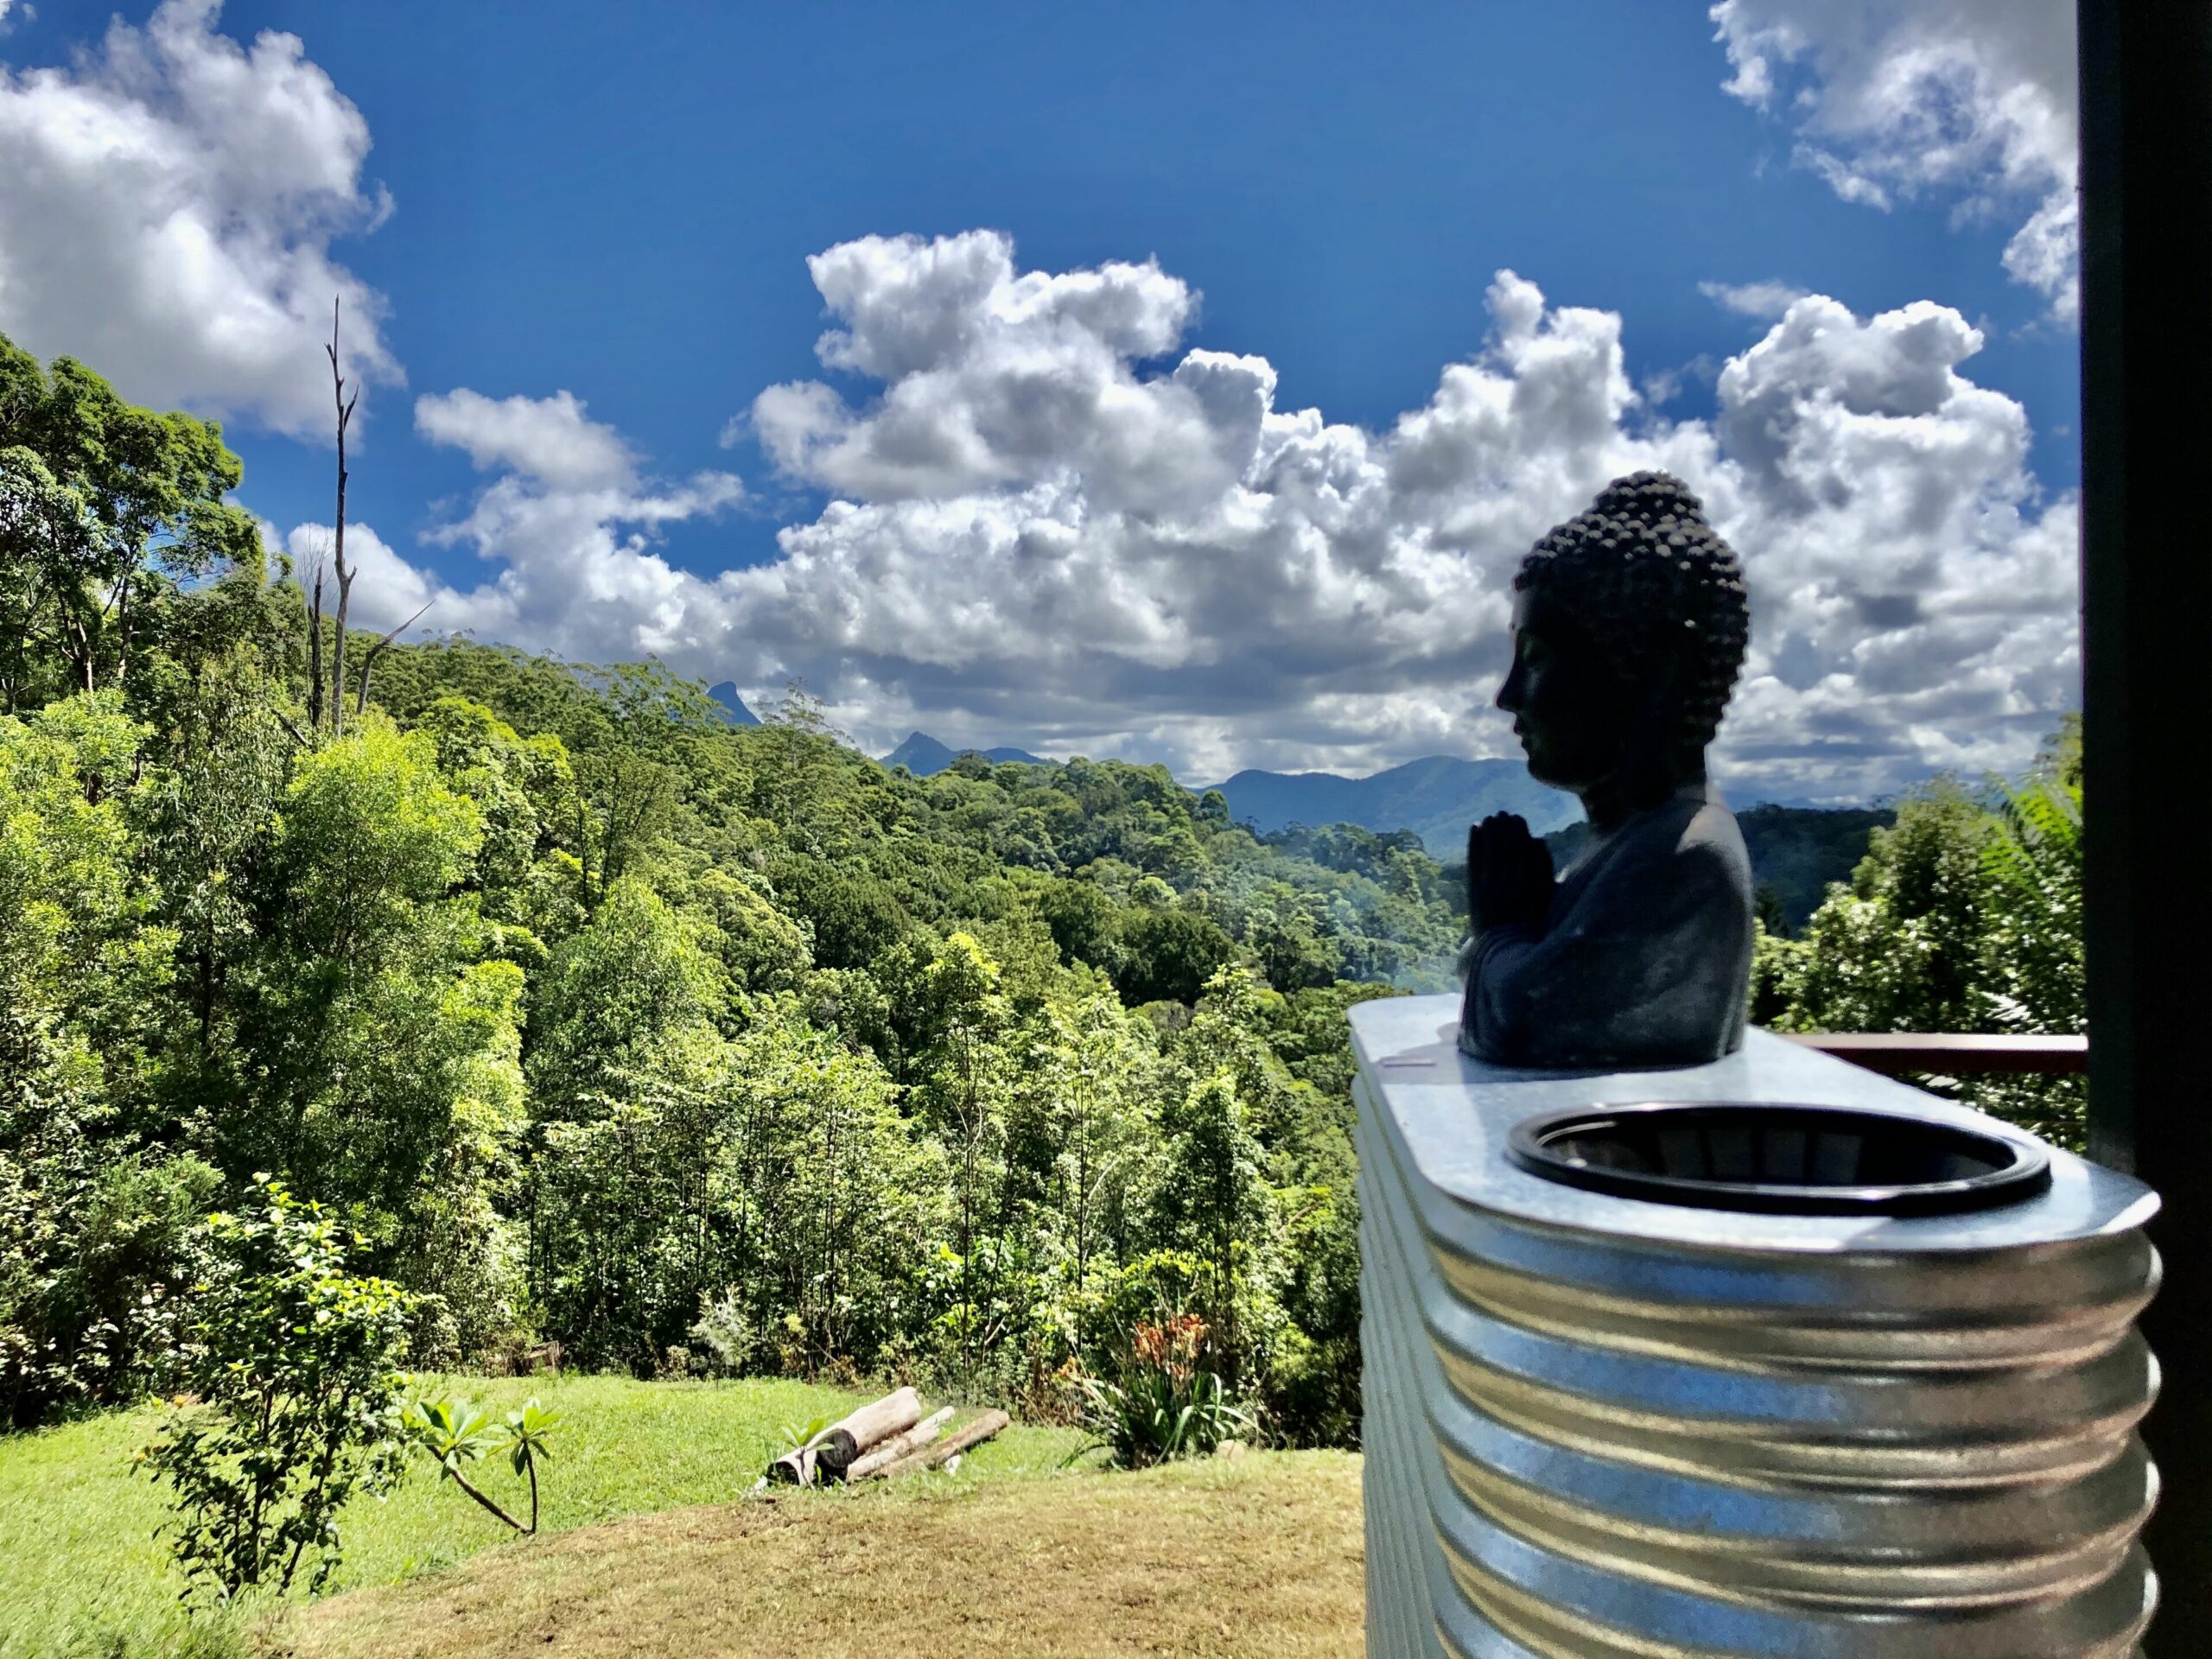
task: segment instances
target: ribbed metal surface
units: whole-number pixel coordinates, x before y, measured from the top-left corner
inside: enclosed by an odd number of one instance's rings
[[[1457,1005],[1448,996],[1367,1004],[1358,1010],[1370,1653],[1512,1659],[1672,1659],[1672,1656],[1789,1656],[1790,1659],[2122,1659],[2134,1651],[2156,1592],[2137,1538],[2156,1487],[2134,1429],[2156,1389],[2156,1367],[2131,1325],[2155,1287],[2157,1261],[2141,1230],[2156,1202],[2141,1185],[2057,1153],[2048,1192],[1974,1216],[1878,1219],[1726,1214],[1583,1192],[1513,1168],[1502,1154],[1511,1125],[1538,1109],[1637,1100],[1783,1100],[1960,1116],[1957,1108],[1764,1034],[1718,1065],[1639,1077],[1542,1077],[1485,1069],[1451,1048]]]

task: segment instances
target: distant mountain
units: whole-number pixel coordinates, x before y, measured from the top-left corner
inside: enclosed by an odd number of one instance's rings
[[[1288,774],[1255,770],[1243,771],[1219,785],[1234,818],[1267,832],[1296,823],[1315,827],[1344,822],[1380,832],[1412,829],[1439,861],[1462,858],[1469,824],[1495,811],[1521,814],[1540,835],[1579,820],[1579,805],[1572,796],[1534,782],[1522,761],[1430,756],[1361,779],[1318,772]]]
[[[746,704],[739,695],[734,682],[725,681],[709,689],[708,696],[723,709],[732,723],[740,726],[755,726],[760,724],[759,718]]]
[[[1219,785],[1233,818],[1265,834],[1298,823],[1313,828],[1348,823],[1381,833],[1412,830],[1439,863],[1461,863],[1468,825],[1496,811],[1516,812],[1550,842],[1561,868],[1580,849],[1588,833],[1574,797],[1535,782],[1522,760],[1429,756],[1363,778],[1321,772],[1285,773],[1248,768]],[[1872,830],[1893,822],[1894,812],[1885,809],[1826,807],[1769,801],[1738,811],[1756,880],[1772,897],[1789,930],[1801,929],[1833,881],[1847,880],[1866,850]],[[887,767],[903,766],[918,778],[948,770],[962,753],[917,730],[882,760]],[[991,761],[1052,764],[1019,748],[998,747],[980,752]]]
[[[881,760],[887,767],[904,766],[916,777],[930,777],[950,768],[963,753],[976,752],[995,763],[1051,764],[1039,757],[1019,748],[1001,747],[979,751],[956,750],[924,733],[915,731]]]
[[[1750,807],[1738,815],[1758,884],[1771,892],[1790,931],[1800,930],[1826,897],[1830,883],[1847,882],[1868,850],[1872,831],[1895,823],[1893,808],[1827,808],[1769,803]]]

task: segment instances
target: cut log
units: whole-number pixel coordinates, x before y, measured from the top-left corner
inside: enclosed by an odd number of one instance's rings
[[[779,1457],[766,1468],[766,1479],[772,1484],[811,1485],[815,1483],[816,1464],[814,1449],[810,1445]]]
[[[851,1465],[873,1447],[913,1427],[922,1416],[918,1390],[905,1386],[859,1409],[821,1433],[810,1444],[820,1478],[844,1480]]]
[[[944,1439],[882,1467],[877,1471],[879,1478],[888,1479],[935,1467],[961,1455],[973,1446],[990,1439],[1010,1424],[1010,1419],[1004,1411],[989,1410]]]
[[[918,1424],[868,1451],[845,1471],[849,1482],[866,1479],[888,1465],[907,1456],[936,1440],[954,1414],[954,1407],[944,1407]]]

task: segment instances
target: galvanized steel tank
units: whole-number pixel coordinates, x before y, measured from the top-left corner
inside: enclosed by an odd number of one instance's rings
[[[2024,1133],[1764,1033],[1714,1065],[1637,1074],[1533,1073],[1484,1066],[1456,1051],[1456,997],[1381,1000],[1353,1009],[1360,1133],[1369,1652],[1499,1659],[1637,1659],[1753,1655],[1784,1659],[2120,1659],[2136,1651],[2157,1591],[2138,1539],[2157,1484],[2135,1429],[2156,1392],[2156,1365],[2133,1325],[2156,1287],[2158,1262],[2143,1231],[2157,1200],[2143,1185],[2050,1148],[2048,1185],[2031,1178],[1980,1209],[1925,1215],[1755,1213],[1599,1192],[1520,1166],[1510,1152],[1514,1128],[1565,1109],[1669,1103],[1775,1103],[1897,1115],[1993,1134],[2024,1154],[2043,1144]]]

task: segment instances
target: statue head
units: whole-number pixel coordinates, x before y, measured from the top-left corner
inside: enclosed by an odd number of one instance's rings
[[[1706,521],[1699,499],[1672,474],[1644,471],[1610,483],[1587,511],[1548,533],[1525,558],[1515,580],[1515,658],[1497,702],[1512,715],[1535,778],[1586,797],[1595,791],[1629,806],[1647,804],[1679,785],[1704,777],[1704,757],[1740,670],[1747,643],[1749,614],[1740,563]]]

